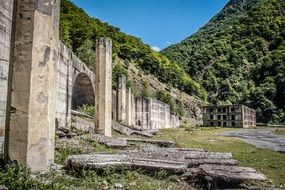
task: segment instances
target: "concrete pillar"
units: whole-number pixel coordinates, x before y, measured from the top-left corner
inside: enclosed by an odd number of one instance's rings
[[[118,121],[125,124],[126,122],[126,79],[125,75],[121,75],[118,77],[117,86],[117,121]]]
[[[107,136],[111,136],[112,114],[112,43],[110,39],[99,38],[96,42],[96,66],[95,71],[96,69],[95,92],[95,119],[96,125],[98,132],[103,134]]]
[[[132,121],[133,123],[133,117],[132,102],[133,104],[132,95],[131,88],[128,88],[126,94],[126,124],[127,126],[131,126],[133,125]]]
[[[135,97],[132,93],[131,99],[132,103],[131,104],[132,116],[131,114],[132,124],[133,125],[137,124],[136,123],[136,117],[137,113],[135,112],[137,112],[135,104]]]
[[[59,0],[38,1],[34,0],[24,1],[16,0],[14,4],[14,11],[11,47],[11,52],[12,60],[10,66],[9,91],[9,103],[7,109],[9,119],[7,119],[5,137],[5,160],[15,160],[29,168],[34,172],[46,171],[54,161],[55,114],[56,90],[56,70],[58,38]]]
[[[147,119],[147,125],[146,123],[147,129],[152,129],[152,101],[154,101],[150,98],[148,98],[148,102],[147,111],[148,112]]]

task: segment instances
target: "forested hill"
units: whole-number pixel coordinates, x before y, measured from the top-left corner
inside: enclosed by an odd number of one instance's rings
[[[135,64],[142,69],[145,74],[150,73],[157,77],[160,81],[177,88],[191,95],[195,95],[206,101],[207,94],[204,88],[200,84],[196,82],[177,64],[172,62],[165,56],[151,49],[149,45],[144,44],[140,39],[123,33],[119,28],[111,26],[98,20],[99,19],[89,17],[84,11],[76,6],[68,0],[62,0],[61,3],[60,26],[60,36],[61,40],[75,52],[80,59],[90,66],[95,62],[95,42],[98,37],[108,37],[112,39],[113,43],[113,57],[115,61],[118,59],[123,60],[131,64]]]
[[[174,62],[181,65],[188,74],[198,81],[208,91],[208,98],[210,102],[215,104],[242,103],[257,109],[260,114],[258,118],[259,122],[285,123],[285,15],[285,0],[230,0],[223,10],[213,18],[203,27],[198,32],[179,43],[171,46],[161,52]]]

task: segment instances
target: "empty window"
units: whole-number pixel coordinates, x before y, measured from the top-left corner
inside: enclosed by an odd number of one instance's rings
[[[225,115],[223,115],[223,120],[227,120],[227,116]]]
[[[210,112],[213,112],[213,108],[210,108]]]
[[[235,108],[231,108],[231,112],[235,112]]]
[[[227,123],[225,122],[223,122],[223,126],[227,126]]]
[[[226,108],[223,108],[223,113],[226,113]]]
[[[231,120],[235,120],[235,115],[232,115],[231,118]]]
[[[210,115],[210,119],[213,120],[214,118],[214,116],[212,115]]]
[[[218,115],[218,120],[222,119],[221,118],[221,115]]]
[[[221,108],[218,108],[218,112],[221,112]]]
[[[210,122],[210,126],[214,126],[214,123],[212,122]]]
[[[218,126],[222,126],[220,121],[219,123],[218,121]]]
[[[232,127],[235,127],[235,122],[232,122]]]

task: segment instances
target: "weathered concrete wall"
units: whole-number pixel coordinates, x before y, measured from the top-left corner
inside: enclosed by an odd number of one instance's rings
[[[112,43],[111,39],[100,38],[96,42],[96,65],[95,98],[95,117],[96,127],[98,127],[98,132],[103,134],[107,136],[111,136],[112,118]]]
[[[10,56],[10,43],[11,37],[13,9],[13,0],[1,0],[0,5],[0,136],[4,135],[5,122],[6,112],[7,93],[8,79],[9,62]]]
[[[69,128],[71,121],[71,110],[80,105],[85,104],[95,105],[95,74],[82,62],[78,59],[70,49],[61,42],[59,42],[58,47],[59,57],[57,65],[57,88],[56,111],[56,119],[59,127],[65,127]]]
[[[135,97],[135,105],[134,103],[135,111],[135,125],[140,126],[143,128],[148,129],[155,129],[170,128],[174,128],[179,126],[180,124],[179,117],[171,114],[170,113],[169,105],[163,102],[153,99],[142,97]]]
[[[5,136],[5,159],[17,160],[21,164],[25,165],[34,172],[47,170],[53,162],[54,156],[55,114],[56,84],[56,65],[53,63],[57,62],[58,27],[59,9],[59,0],[49,0],[47,1],[17,1],[14,7],[15,17],[14,16],[13,26],[11,46],[12,61],[11,62],[13,73],[11,77],[11,88],[9,90],[11,101],[9,101],[10,115],[9,123],[7,126],[7,132]]]

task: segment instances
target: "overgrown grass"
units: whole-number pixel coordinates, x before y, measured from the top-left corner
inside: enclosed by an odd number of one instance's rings
[[[108,168],[103,171],[98,172],[87,170],[82,173],[77,175],[74,177],[57,173],[50,173],[41,177],[42,179],[51,181],[59,186],[65,187],[62,189],[71,189],[69,188],[78,189],[113,189],[116,183],[123,185],[123,189],[151,190],[162,189],[178,189],[182,190],[191,189],[187,184],[181,182],[182,180],[176,176],[165,176],[165,172],[157,172],[152,175],[147,174],[142,171],[133,171],[125,169],[118,171],[116,171],[110,168]]]
[[[235,159],[237,159],[240,165],[250,167],[256,169],[267,176],[272,183],[281,187],[285,187],[285,154],[280,153],[265,149],[258,148],[254,146],[240,141],[230,137],[223,137],[217,134],[227,131],[230,131],[234,129],[222,128],[200,128],[195,130],[189,129],[168,129],[164,130],[162,134],[158,136],[154,137],[155,139],[174,140],[179,143],[179,146],[182,147],[205,149],[212,151],[223,152],[232,152]],[[266,184],[258,184],[261,185],[271,185],[270,181],[267,181]]]
[[[84,113],[91,116],[95,115],[95,106],[89,105],[85,105],[85,104],[77,108],[77,112],[78,111],[82,113]]]
[[[277,128],[276,130],[275,128],[275,132],[274,130],[275,134],[276,134],[285,136],[285,128]]]

